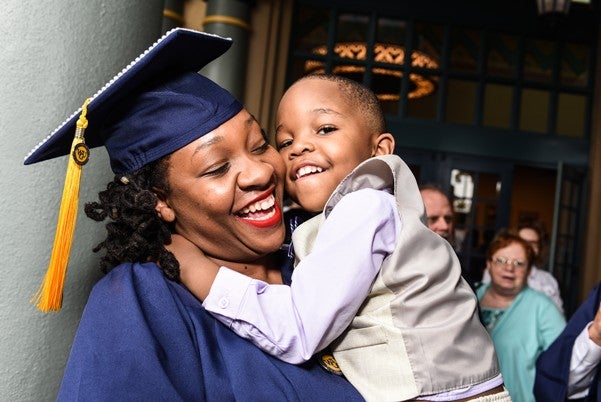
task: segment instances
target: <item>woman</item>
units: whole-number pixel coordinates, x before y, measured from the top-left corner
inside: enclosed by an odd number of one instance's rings
[[[274,283],[282,283],[277,251],[284,237],[281,209],[283,193],[283,164],[277,152],[269,145],[257,122],[228,92],[195,72],[229,48],[229,40],[188,30],[176,30],[167,35],[92,99],[87,110],[89,125],[86,131],[86,140],[90,146],[106,145],[116,178],[99,195],[99,201],[86,205],[86,213],[95,220],[109,219],[107,237],[96,249],[107,249],[101,265],[108,273],[93,289],[78,328],[57,400],[195,400],[362,400],[355,389],[343,378],[327,372],[313,361],[298,367],[269,356],[236,335],[205,312],[199,301],[180,283],[178,263],[164,247],[172,233],[183,234],[217,260],[250,276]],[[69,153],[68,133],[72,133],[76,119],[72,118],[36,148],[25,163],[32,163]]]
[[[482,286],[477,290],[482,320],[493,340],[497,353],[502,374],[513,401],[535,401],[533,390],[536,359],[554,340],[566,325],[562,314],[548,297],[529,288],[527,282],[534,257],[534,251],[527,242],[517,235],[503,230],[492,240],[487,253],[487,267],[491,276],[491,282]]]
[[[536,220],[534,221],[521,223],[516,229],[518,235],[529,243],[534,252],[534,259],[527,282],[529,287],[546,295],[552,299],[559,309],[563,314],[563,303],[560,292],[558,283],[554,276],[549,272],[541,268],[544,262],[545,251],[547,247],[546,234],[543,222]],[[482,283],[490,283],[490,274],[486,268],[483,275]]]
[[[539,291],[551,298],[557,306],[559,310],[563,312],[563,303],[560,292],[558,282],[552,274],[542,268],[545,262],[545,258],[547,246],[547,235],[542,221],[534,220],[536,221],[522,223],[517,228],[519,236],[527,241],[534,250],[535,258],[528,280],[528,285],[534,289]]]

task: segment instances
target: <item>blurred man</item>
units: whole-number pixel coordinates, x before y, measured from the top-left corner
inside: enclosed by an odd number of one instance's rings
[[[449,199],[443,190],[435,185],[428,184],[420,187],[420,191],[425,207],[427,219],[427,224],[430,229],[454,245],[453,211]]]
[[[420,191],[425,208],[427,220],[427,224],[430,230],[436,233],[448,241],[457,253],[461,252],[464,235],[462,236],[463,232],[459,232],[457,238],[454,228],[454,212],[449,198],[445,192],[438,186],[434,184],[425,184],[420,186]],[[462,270],[462,274],[474,291],[480,278],[475,278],[469,273]]]

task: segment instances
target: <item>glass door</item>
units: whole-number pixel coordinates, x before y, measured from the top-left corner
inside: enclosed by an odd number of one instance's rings
[[[586,192],[586,169],[560,163],[555,167],[526,165],[513,161],[496,160],[481,157],[402,149],[397,152],[407,162],[420,184],[435,184],[447,193],[452,202],[454,211],[454,245],[461,262],[464,277],[473,285],[481,279],[486,260],[486,251],[492,237],[500,228],[516,228],[521,222],[540,221],[548,235],[540,268],[548,270],[558,281],[567,317],[578,306],[579,294],[573,290],[578,289],[582,257]]]
[[[579,291],[580,277],[579,273],[582,260],[584,217],[584,209],[586,186],[584,169],[565,165],[559,162],[557,172],[557,181],[554,214],[554,223],[551,238],[549,269],[559,281],[560,289],[563,297],[566,316],[570,316],[579,303]]]
[[[511,172],[508,164],[489,162],[484,163],[454,158],[449,158],[446,170],[449,174],[452,204],[455,214],[455,247],[462,265],[463,275],[468,282],[473,285],[481,280],[486,263],[486,252],[489,244],[496,233],[499,229],[508,225],[509,220],[511,181]]]
[[[409,150],[399,150],[399,155],[403,158],[413,171],[419,184],[435,184],[448,194],[454,210],[454,246],[462,265],[463,276],[473,286],[481,279],[486,260],[486,250],[491,239],[500,228],[508,226],[509,222],[511,187],[511,164],[482,158],[432,152]]]

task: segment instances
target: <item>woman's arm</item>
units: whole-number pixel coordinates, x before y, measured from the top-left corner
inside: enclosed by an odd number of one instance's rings
[[[545,296],[545,307],[541,309],[542,315],[540,321],[539,336],[541,340],[541,345],[544,351],[549,347],[561,333],[566,326],[566,322],[563,314],[551,299]]]
[[[295,269],[291,286],[267,284],[222,267],[216,277],[209,294],[203,304],[207,310],[241,336],[248,339],[265,351],[287,362],[298,363],[306,361],[316,352],[324,348],[346,329],[366,297],[385,257],[394,250],[400,222],[394,199],[391,195],[381,191],[368,189],[355,192],[344,197],[336,206],[321,227],[313,250]],[[197,285],[192,285],[191,291],[196,292]]]

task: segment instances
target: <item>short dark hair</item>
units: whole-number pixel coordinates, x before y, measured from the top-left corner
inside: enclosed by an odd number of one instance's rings
[[[437,184],[431,183],[427,183],[419,185],[419,190],[420,192],[428,190],[431,191],[438,193],[442,195],[448,199],[450,203],[450,198],[448,194],[442,189],[442,187]]]
[[[300,78],[295,82],[299,82],[308,79],[323,79],[338,84],[339,89],[346,97],[347,101],[356,106],[364,118],[368,121],[368,125],[374,128],[374,132],[381,133],[386,132],[386,124],[383,109],[381,104],[375,93],[368,87],[356,81],[342,76],[331,74],[309,74]]]

